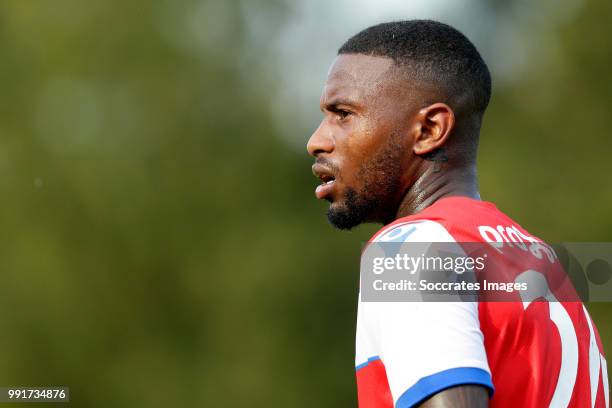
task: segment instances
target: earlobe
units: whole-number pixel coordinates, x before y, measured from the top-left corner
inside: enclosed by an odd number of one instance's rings
[[[417,115],[418,129],[418,134],[415,138],[413,150],[416,155],[424,155],[442,147],[446,143],[455,123],[455,118],[454,113],[450,107],[443,103],[435,103],[420,110]]]

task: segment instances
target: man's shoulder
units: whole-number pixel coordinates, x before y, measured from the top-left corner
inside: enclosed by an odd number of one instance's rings
[[[416,214],[401,218],[382,228],[372,237],[371,242],[460,242],[505,241],[505,231],[508,230],[512,234],[532,237],[520,225],[502,212],[492,203],[465,197],[447,197],[438,201]]]

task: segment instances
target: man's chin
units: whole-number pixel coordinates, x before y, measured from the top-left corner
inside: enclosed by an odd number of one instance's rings
[[[328,221],[332,226],[341,230],[349,230],[359,225],[364,221],[365,217],[363,217],[357,212],[337,203],[332,203],[329,208],[327,212]]]
[[[372,198],[366,200],[363,195],[360,197],[354,189],[348,188],[344,196],[341,200],[335,200],[331,203],[327,213],[329,222],[335,227],[342,230],[349,230],[369,220],[371,216],[375,211],[377,203],[381,200]]]

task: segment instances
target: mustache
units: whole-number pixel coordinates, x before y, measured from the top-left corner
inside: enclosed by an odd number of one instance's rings
[[[315,164],[325,167],[329,172],[331,172],[334,177],[336,177],[339,173],[339,168],[330,160],[326,158],[321,157],[317,157],[315,161]]]

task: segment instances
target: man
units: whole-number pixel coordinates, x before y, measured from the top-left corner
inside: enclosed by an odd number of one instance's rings
[[[308,142],[307,151],[316,158],[312,172],[323,181],[316,189],[317,198],[329,201],[328,219],[336,228],[349,229],[368,221],[386,225],[371,241],[436,242],[541,243],[490,203],[480,201],[477,185],[476,156],[482,118],[491,96],[491,81],[488,68],[471,42],[454,28],[438,22],[417,20],[379,24],[356,34],[341,47],[328,75],[319,104],[325,117]],[[360,296],[357,327],[356,367],[359,407],[607,407],[608,393],[606,361],[597,331],[581,302],[530,302],[534,299],[511,302],[366,303]],[[531,274],[538,263],[534,253],[526,252],[518,266]]]

